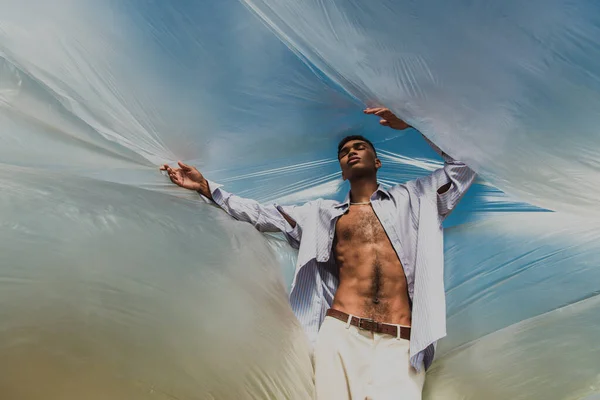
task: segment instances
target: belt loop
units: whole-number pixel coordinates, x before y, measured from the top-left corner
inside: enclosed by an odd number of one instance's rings
[[[348,315],[348,318],[346,324],[346,329],[350,329],[349,328],[351,325],[352,317],[353,317],[352,315]]]
[[[396,340],[400,340],[401,338],[401,327],[400,325],[396,325],[397,327],[397,333]]]

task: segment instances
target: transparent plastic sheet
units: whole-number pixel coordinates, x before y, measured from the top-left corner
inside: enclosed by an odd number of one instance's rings
[[[549,347],[562,339],[584,360],[578,365],[567,351],[557,351],[557,368],[535,375],[535,369],[547,366],[547,358],[532,358],[528,371],[505,367],[501,352],[491,354],[498,342],[516,356],[535,334],[537,314],[560,316],[566,306],[592,295],[598,272],[595,227],[557,214],[544,213],[526,202],[563,210],[595,213],[589,202],[597,197],[597,141],[589,127],[597,125],[597,76],[594,72],[594,4],[583,1],[566,12],[548,37],[548,21],[566,2],[489,5],[455,3],[452,10],[440,2],[252,2],[279,31],[293,53],[245,6],[234,0],[214,2],[76,1],[0,0],[0,157],[2,190],[0,216],[1,331],[5,345],[0,364],[3,391],[30,399],[114,397],[137,398],[167,397],[264,398],[269,389],[284,398],[304,398],[309,388],[307,356],[286,299],[296,255],[279,237],[262,236],[200,201],[195,194],[176,189],[156,169],[157,163],[187,160],[234,193],[266,202],[298,203],[319,197],[343,199],[349,186],[341,181],[335,155],[336,142],[347,133],[363,133],[374,140],[384,165],[379,176],[384,185],[423,176],[442,164],[415,131],[399,132],[377,126],[377,120],[361,114],[364,103],[379,102],[391,106],[445,149],[484,173],[446,222],[448,226],[475,223],[447,230],[448,338],[440,342],[437,365],[430,375],[428,393],[450,399],[507,393],[484,376],[469,374],[482,361],[457,346],[466,345],[486,355],[489,375],[513,383],[520,372],[527,378],[530,399],[548,393],[542,385],[569,376],[564,398],[594,392],[595,357],[594,320],[582,324],[584,332],[576,341],[552,329],[540,337]],[[519,343],[504,334],[525,326],[531,328]],[[13,366],[27,355],[33,370]],[[435,80],[426,85],[422,71],[426,65]],[[248,328],[252,329],[235,335],[226,328]],[[474,393],[464,388],[463,381],[475,385]],[[519,216],[503,215],[508,211],[529,212]],[[330,41],[329,29],[337,30],[337,39]],[[389,60],[397,53],[417,55]],[[341,15],[349,16],[347,24],[335,20]],[[510,192],[510,196],[495,188],[489,181]],[[539,229],[522,229],[524,221]],[[546,51],[554,43],[554,59]],[[308,23],[315,32],[301,31]]]
[[[210,170],[250,166],[264,162],[266,155],[277,154],[278,159],[307,161],[323,143],[335,143],[341,132],[357,123],[347,116],[356,113],[356,103],[323,82],[278,40],[237,1],[229,0],[214,4],[185,1],[175,5],[155,3],[150,7],[143,1],[103,2],[61,0],[51,6],[39,0],[21,2],[2,0],[3,12],[0,28],[2,67],[2,103],[13,121],[18,118],[36,129],[51,151],[43,157],[24,141],[10,140],[1,150],[2,161],[18,164],[17,155],[26,156],[27,166],[46,165],[81,172],[85,166],[105,179],[115,179],[106,169],[111,167],[105,163],[95,170],[93,161],[106,156],[121,157],[145,166],[181,159],[190,160]],[[65,142],[78,144],[80,152],[87,149],[90,160],[74,162]],[[40,11],[33,16],[22,11],[34,7]],[[164,181],[147,177],[149,185]],[[309,140],[304,135],[308,130],[316,134]]]
[[[600,229],[596,221],[552,213],[539,212],[535,213],[508,213],[445,230],[445,286],[447,297],[447,316],[448,330],[453,333],[438,346],[440,356],[452,349],[503,328],[599,294],[600,288]]]
[[[249,225],[233,221],[214,207],[198,207],[197,203],[120,185],[5,166],[0,172],[0,266],[0,391],[2,399],[200,399],[211,398],[222,399],[309,398],[312,390],[312,369],[306,340],[289,307],[277,259],[261,235]]]
[[[593,0],[550,0],[489,2],[479,1],[445,1],[345,0],[334,1],[242,0],[290,47],[365,104],[389,106],[455,158],[466,161],[497,187],[529,203],[545,208],[599,216],[597,201],[600,185],[600,80],[600,4]]]
[[[598,339],[600,332],[600,296],[596,296],[516,324],[482,338],[444,357],[432,366],[428,374],[424,395],[425,399],[517,399],[521,400],[554,399],[586,399],[592,394],[600,392],[600,346]]]
[[[336,142],[348,133],[365,133],[371,137],[385,158],[381,177],[387,184],[422,175],[440,166],[439,159],[415,132],[400,133],[379,127],[373,117],[361,115],[362,105],[296,57],[244,7],[236,1],[230,0],[211,5],[192,2],[146,6],[137,1],[100,3],[64,0],[49,6],[39,0],[21,2],[3,0],[0,58],[0,121],[5,129],[1,131],[0,163],[56,170],[181,195],[155,169],[156,164],[182,159],[196,165],[210,178],[225,184],[228,190],[263,201],[299,202],[319,197],[344,198],[347,187],[341,180],[335,154]],[[24,8],[39,8],[39,17],[23,14]],[[231,30],[219,31],[224,26],[231,26]]]
[[[448,336],[438,343],[436,361],[428,374],[425,399],[579,399],[600,390],[600,344],[598,340],[600,329],[598,314],[600,303],[600,230],[594,221],[551,212],[497,214],[493,217],[445,230],[445,281],[447,297]]]
[[[321,141],[292,140],[309,130],[324,132],[322,141],[348,127],[334,120],[352,102],[326,85],[237,1],[224,1],[216,5],[192,2],[169,3],[70,1],[1,1],[0,25],[0,155],[2,195],[0,199],[0,272],[1,296],[0,397],[30,399],[180,398],[257,399],[270,398],[307,399],[312,389],[311,365],[303,334],[288,305],[287,294],[295,253],[278,238],[266,238],[247,224],[237,223],[193,194],[175,188],[158,171],[159,162],[192,161],[212,178],[215,172],[263,163],[284,140],[293,146],[281,156],[308,153]]]

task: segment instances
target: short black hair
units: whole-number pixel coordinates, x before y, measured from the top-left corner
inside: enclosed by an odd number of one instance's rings
[[[349,135],[351,136],[347,136],[340,141],[338,145],[338,157],[343,147],[347,142],[355,140],[359,140],[367,143],[373,150],[376,156],[377,154],[376,150],[375,148],[371,141],[361,135]]]

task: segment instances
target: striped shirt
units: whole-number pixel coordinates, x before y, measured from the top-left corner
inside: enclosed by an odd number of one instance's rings
[[[443,272],[443,220],[454,208],[475,179],[476,173],[463,163],[454,160],[429,141],[433,148],[444,158],[444,166],[429,175],[387,189],[380,185],[370,198],[371,205],[389,238],[404,270],[412,306],[410,349],[411,364],[418,370],[429,368],[433,360],[435,343],[446,335],[446,311]],[[343,203],[320,199],[297,206],[266,205],[228,193],[219,184],[209,181],[213,201],[234,218],[251,223],[261,232],[282,232],[291,246],[299,250],[296,269],[290,293],[290,304],[313,346],[328,308],[332,305],[339,281],[338,272],[332,252],[336,220],[349,209],[349,193]],[[291,226],[283,216],[282,211],[296,221],[295,227]],[[447,184],[451,186],[440,195],[437,190]]]

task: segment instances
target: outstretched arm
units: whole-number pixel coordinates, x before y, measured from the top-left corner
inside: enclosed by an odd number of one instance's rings
[[[476,173],[465,164],[455,160],[443,151],[423,135],[428,144],[444,159],[444,166],[425,177],[416,180],[417,189],[423,194],[436,192],[438,209],[439,213],[441,217],[446,217],[455,207],[474,181],[476,177]],[[380,117],[380,125],[387,126],[399,130],[403,130],[411,127],[407,123],[399,118],[386,108],[369,108],[364,111],[367,114],[376,115]]]
[[[208,180],[194,167],[179,162],[179,168],[173,168],[164,164],[160,169],[167,172],[172,182],[186,189],[195,191],[211,200],[235,219],[251,223],[256,229],[262,232],[283,232],[291,245],[295,247],[299,244],[301,232],[295,219],[284,212],[282,207],[275,205],[264,205],[254,200],[239,197],[225,191],[217,184]]]

